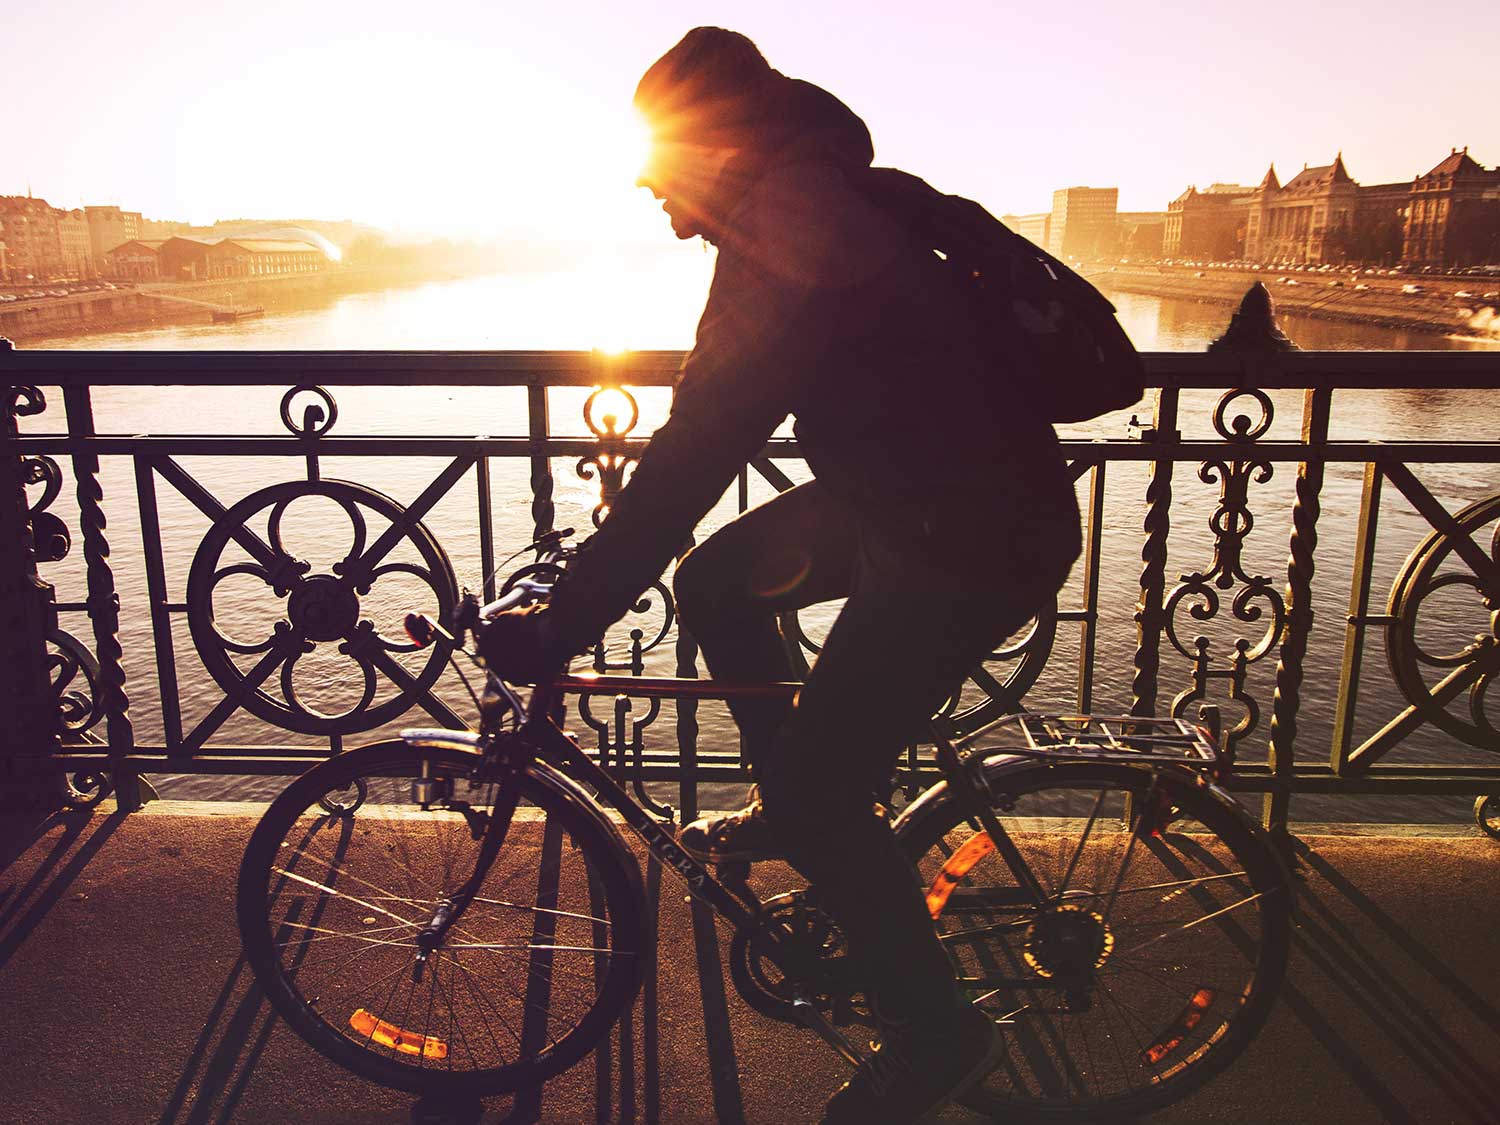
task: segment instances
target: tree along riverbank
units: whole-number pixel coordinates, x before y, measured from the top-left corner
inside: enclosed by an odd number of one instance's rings
[[[1084,274],[1101,289],[1227,306],[1237,306],[1255,281],[1263,282],[1272,295],[1279,312],[1350,323],[1500,339],[1500,277],[1453,278],[1418,275],[1367,275],[1353,270],[1311,271],[1188,268],[1147,265],[1083,266]]]
[[[209,323],[215,310],[260,310],[270,313],[316,308],[349,294],[407,287],[462,276],[460,271],[415,264],[348,268],[335,266],[323,271],[268,278],[146,283],[128,287],[36,299],[0,306],[0,334],[20,345],[110,330],[146,329],[173,324]]]

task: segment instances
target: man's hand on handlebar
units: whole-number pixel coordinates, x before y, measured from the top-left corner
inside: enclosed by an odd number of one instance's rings
[[[500,613],[474,630],[475,648],[480,659],[500,678],[510,683],[533,684],[549,682],[564,670],[569,654],[563,653],[557,644],[545,605],[534,605]]]

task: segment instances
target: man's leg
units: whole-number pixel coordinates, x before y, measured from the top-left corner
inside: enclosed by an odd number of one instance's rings
[[[792,714],[775,741],[762,770],[761,785],[767,822],[787,845],[793,864],[820,888],[872,986],[883,1016],[895,1022],[944,1023],[966,1006],[934,929],[911,865],[899,849],[888,825],[871,811],[870,790],[890,770],[902,748],[923,735],[927,721],[967,673],[1032,614],[1033,595],[967,587],[950,575],[887,552],[863,551],[852,595],[834,626]]]
[[[759,682],[791,679],[793,673],[775,617],[778,613],[841,597],[849,593],[858,541],[856,530],[845,509],[815,481],[785,492],[724,526],[686,556],[676,571],[674,589],[680,620],[698,642],[714,678],[727,681]],[[744,763],[754,771],[791,708],[789,702],[777,700],[731,701],[729,707],[741,731]]]

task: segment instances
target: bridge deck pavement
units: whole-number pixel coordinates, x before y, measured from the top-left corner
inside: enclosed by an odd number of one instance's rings
[[[411,1097],[366,1084],[321,1059],[275,1019],[249,983],[232,918],[233,874],[253,821],[242,815],[190,815],[162,801],[133,816],[69,813],[38,820],[7,813],[0,825],[0,955],[0,1122],[405,1122],[414,1119]],[[1152,1118],[1159,1122],[1495,1123],[1500,1115],[1500,845],[1478,837],[1305,836],[1302,904],[1287,989],[1265,1032],[1233,1068],[1201,1092]],[[589,1059],[530,1097],[490,1099],[483,1121],[809,1122],[842,1078],[843,1064],[807,1033],[766,1020],[743,1005],[721,971],[729,942],[723,927],[686,903],[674,877],[650,877],[658,911],[658,968],[606,1055]],[[979,1120],[955,1108],[944,1121]]]

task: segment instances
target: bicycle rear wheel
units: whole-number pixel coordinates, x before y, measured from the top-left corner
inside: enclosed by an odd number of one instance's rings
[[[461,751],[385,743],[348,751],[309,770],[272,803],[251,838],[240,871],[236,908],[246,957],[266,994],[289,1025],[319,1052],[372,1081],[419,1093],[488,1094],[534,1085],[574,1064],[606,1033],[634,995],[642,974],[642,895],[638,869],[610,824],[543,775],[518,779],[520,802],[501,851],[470,907],[419,970],[416,937],[431,921],[438,905],[470,877],[497,786],[471,782],[478,757]],[[428,806],[415,802],[413,782],[426,765]]]
[[[919,870],[941,938],[971,999],[998,1021],[1007,1048],[1002,1063],[964,1103],[1003,1120],[1122,1119],[1173,1102],[1213,1077],[1241,1051],[1264,1022],[1285,970],[1289,941],[1290,889],[1274,850],[1239,813],[1179,774],[1109,764],[1069,763],[1016,767],[989,770],[996,814],[1048,900],[1040,909],[1021,890],[1012,869],[952,798],[915,810],[900,835]]]

